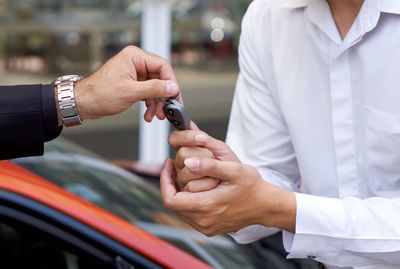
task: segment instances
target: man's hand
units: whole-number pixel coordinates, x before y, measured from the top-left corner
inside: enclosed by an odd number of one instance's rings
[[[165,119],[162,109],[163,103],[159,101],[159,98],[169,98],[179,96],[179,89],[176,77],[171,66],[166,60],[133,46],[130,46],[125,48],[107,62],[97,71],[87,78],[77,83],[75,87],[75,94],[77,109],[81,118],[86,119],[94,119],[121,113],[127,109],[136,102],[142,100],[146,101],[147,110],[144,116],[145,120],[149,122],[156,116],[160,119]],[[182,102],[180,96],[178,101]]]
[[[177,151],[176,157],[174,162],[174,166],[176,173],[175,183],[180,191],[200,192],[209,190],[216,187],[219,183],[219,179],[199,176],[192,173],[184,166],[184,160],[190,157],[198,157],[209,158],[226,161],[240,162],[236,155],[230,148],[230,147],[223,142],[209,136],[205,133],[199,130],[197,126],[192,121],[191,130],[183,131],[175,131],[169,135],[169,142]]]
[[[188,192],[180,192],[176,189],[173,178],[173,160],[166,160],[161,175],[161,192],[165,207],[173,211],[194,228],[208,236],[235,231],[254,224],[259,224],[269,227],[275,227],[292,232],[295,230],[296,200],[293,193],[276,187],[264,181],[255,168],[237,162],[223,161],[207,158],[186,158],[184,162],[186,168],[192,173],[202,178],[207,177],[220,179],[221,183],[214,188],[208,191],[194,193]]]

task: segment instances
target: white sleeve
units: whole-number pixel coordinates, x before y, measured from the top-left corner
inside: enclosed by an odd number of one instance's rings
[[[296,193],[296,199],[297,203],[296,234],[292,234],[284,231],[284,242],[286,250],[290,253],[288,258],[300,258],[311,257],[323,263],[341,267],[350,266],[354,267],[371,266],[379,268],[399,268],[400,260],[400,215],[393,212],[400,212],[400,198],[391,199],[374,197],[362,200],[358,198],[350,197],[339,199],[314,196]]]
[[[243,20],[239,51],[239,58],[240,72],[237,83],[230,118],[226,142],[238,156],[242,162],[255,167],[266,181],[282,188],[294,191],[298,191],[300,180],[297,163],[288,130],[275,99],[269,90],[268,83],[265,78],[257,54],[257,46],[253,38],[257,36],[253,26],[258,24],[256,20],[262,15],[258,14],[260,5],[266,5],[266,1],[254,1],[250,6]],[[238,243],[248,243],[280,231],[274,228],[268,228],[258,225],[254,225],[231,234]],[[263,62],[269,59],[262,59]]]

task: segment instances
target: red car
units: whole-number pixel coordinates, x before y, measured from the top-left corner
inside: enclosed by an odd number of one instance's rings
[[[209,238],[193,230],[172,213],[163,208],[159,192],[156,188],[137,176],[113,165],[90,153],[64,140],[57,140],[61,142],[47,144],[44,157],[20,158],[12,162],[0,161],[0,268],[55,268],[59,269],[106,268],[128,269],[137,268],[262,268],[262,263],[243,246],[236,245],[228,236],[218,236]]]

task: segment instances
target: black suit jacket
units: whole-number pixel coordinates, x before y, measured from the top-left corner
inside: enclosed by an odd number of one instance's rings
[[[56,105],[54,93],[54,89],[52,85],[20,85],[16,86],[0,86],[0,160],[8,159],[27,156],[42,155],[43,151],[44,142],[51,140],[58,136],[62,129],[58,125]]]

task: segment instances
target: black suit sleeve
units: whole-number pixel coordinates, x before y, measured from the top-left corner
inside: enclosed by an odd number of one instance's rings
[[[60,134],[61,130],[58,126],[56,104],[55,105],[54,91],[52,85],[20,85],[18,86],[4,86],[0,87],[0,158],[1,160],[27,156],[43,155],[43,143],[56,137]]]
[[[58,126],[58,120],[56,104],[55,98],[54,87],[53,85],[42,85],[42,106],[43,128],[44,142],[50,141],[59,136],[61,132],[63,128]]]

